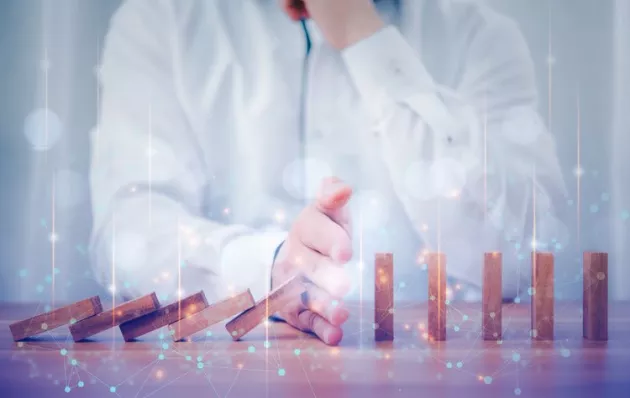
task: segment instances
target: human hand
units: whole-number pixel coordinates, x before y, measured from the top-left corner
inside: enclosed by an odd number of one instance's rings
[[[343,334],[341,326],[348,318],[349,313],[340,299],[350,290],[350,280],[342,265],[352,258],[352,247],[350,235],[350,222],[349,211],[345,206],[350,198],[352,191],[350,187],[337,179],[331,178],[323,182],[318,198],[301,212],[292,226],[288,236],[278,253],[272,271],[272,287],[277,286],[299,273],[303,275],[310,281],[306,285],[306,294],[298,297],[279,314],[282,319],[299,330],[312,333],[328,345],[336,345],[341,341]]]
[[[282,0],[282,5],[287,15],[294,20],[305,18],[312,18],[316,22],[329,44],[338,50],[342,50],[372,35],[382,28],[384,24],[375,7],[372,0]]]

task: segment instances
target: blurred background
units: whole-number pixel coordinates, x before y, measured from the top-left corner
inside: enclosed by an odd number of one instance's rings
[[[0,300],[48,301],[55,287],[55,301],[68,301],[103,292],[93,279],[87,254],[91,222],[90,197],[88,181],[89,157],[89,131],[95,124],[99,94],[97,84],[98,64],[110,16],[120,4],[120,0],[0,0]],[[609,251],[611,298],[630,299],[630,212],[630,19],[630,0],[485,0],[518,22],[529,44],[536,67],[540,96],[540,111],[557,140],[560,159],[570,193],[568,226],[574,243],[558,266],[556,288],[561,297],[579,299],[581,295],[580,264],[582,250]],[[48,136],[41,135],[43,124],[48,126]],[[577,244],[578,219],[580,223],[580,248]]]

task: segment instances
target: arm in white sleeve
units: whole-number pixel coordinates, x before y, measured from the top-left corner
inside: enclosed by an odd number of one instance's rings
[[[480,31],[466,50],[465,71],[458,87],[448,90],[436,84],[425,68],[419,55],[394,27],[388,27],[345,50],[342,56],[370,115],[375,115],[373,122],[382,142],[384,161],[389,170],[393,186],[412,223],[430,250],[438,250],[447,253],[449,275],[479,286],[481,281],[481,252],[491,250],[502,251],[520,262],[519,250],[529,256],[533,213],[538,219],[538,242],[544,230],[549,243],[560,244],[562,226],[555,215],[553,202],[566,194],[553,142],[536,112],[536,92],[533,68],[527,47],[516,26],[501,18]],[[516,262],[507,261],[504,276],[504,294],[513,296],[521,278],[527,274],[527,266],[520,267]],[[534,202],[537,210],[531,211]]]
[[[212,185],[203,150],[191,125],[189,115],[174,77],[172,48],[177,35],[170,3],[162,1],[130,1],[123,4],[114,17],[106,41],[101,70],[102,98],[99,122],[93,134],[91,180],[94,220],[91,248],[97,279],[123,297],[133,297],[155,291],[163,301],[204,290],[210,302],[249,287],[256,298],[266,295],[269,288],[269,274],[274,250],[284,237],[283,233],[258,233],[245,226],[223,224],[208,218],[221,216],[206,214],[204,199]]]

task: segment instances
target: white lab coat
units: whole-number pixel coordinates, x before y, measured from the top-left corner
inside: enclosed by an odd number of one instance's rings
[[[355,277],[354,297],[367,298],[373,293],[370,268],[375,251],[392,251],[395,257],[397,298],[426,299],[426,279],[422,255],[424,249],[446,252],[449,275],[477,286],[481,283],[482,252],[497,250],[504,252],[504,294],[516,296],[528,280],[532,234],[541,247],[552,249],[562,244],[562,227],[553,206],[565,193],[552,138],[536,113],[535,77],[528,49],[515,23],[485,7],[466,1],[401,1],[402,18],[391,20],[387,28],[339,53],[326,44],[313,21],[308,24],[314,45],[304,69],[305,39],[300,24],[289,20],[274,0],[128,0],[114,15],[106,42],[101,67],[102,97],[98,127],[94,130],[91,179],[94,213],[92,252],[98,279],[125,297],[156,291],[164,301],[203,289],[211,301],[248,287],[258,299],[267,292],[273,251],[284,238],[292,220],[312,194],[321,177],[332,173],[351,183],[357,195],[352,199],[354,259],[347,267]]]

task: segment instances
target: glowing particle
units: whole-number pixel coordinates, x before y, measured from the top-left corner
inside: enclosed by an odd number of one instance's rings
[[[484,379],[483,378],[485,384],[491,384],[493,380],[494,379],[490,376],[485,376]]]
[[[21,269],[19,272],[19,276],[23,278],[27,276],[28,274],[28,270],[26,269]]]
[[[516,297],[514,300],[515,303],[517,304],[521,302],[521,301],[520,297]]]
[[[339,304],[338,300],[332,300],[331,304],[334,308],[335,307]]]
[[[464,320],[462,321],[467,321],[469,317],[467,316],[469,315],[463,315],[462,319]]]
[[[528,289],[528,293],[530,296],[534,296],[535,294],[535,288],[529,287]]]
[[[189,355],[188,355],[185,357],[186,361],[191,361],[192,359],[193,358]]]
[[[197,356],[197,362],[202,362],[203,360],[202,356]]]
[[[48,328],[48,327],[47,323],[42,323],[41,325],[41,329],[43,330],[47,330]]]
[[[158,356],[159,361],[160,360],[164,360],[165,357],[164,354],[160,353]]]
[[[597,279],[600,280],[604,280],[606,276],[605,273],[601,272],[598,272],[597,275]]]
[[[164,333],[160,333],[159,335],[159,339],[162,340],[163,340],[165,336]]]
[[[197,368],[199,369],[203,369],[204,367],[204,363],[202,362],[198,362],[197,364]]]
[[[299,356],[301,352],[302,351],[298,348],[297,347],[294,351],[294,354],[297,356]]]
[[[42,293],[44,290],[44,289],[43,285],[40,284],[36,286],[36,290],[38,293]]]
[[[207,337],[211,337],[212,336],[212,332],[211,331],[207,331],[206,334]]]
[[[169,344],[167,343],[163,343],[162,347],[165,351],[166,350],[169,348]]]
[[[281,376],[285,376],[286,372],[284,368],[280,368],[279,370],[278,368],[278,375]]]
[[[445,302],[446,305],[450,305],[450,300],[448,299],[446,299]]]
[[[85,385],[83,381],[79,381],[78,383],[78,387],[82,388]]]
[[[116,387],[115,386],[111,386],[110,388],[110,392],[113,393],[117,392],[116,391]]]
[[[255,347],[250,345],[248,348],[248,352],[251,353],[255,353],[256,350]]]
[[[515,352],[514,354],[513,352],[512,359],[515,363],[516,362],[520,361],[521,355],[519,353]]]
[[[372,326],[374,330],[378,329],[379,325],[378,323],[373,323]]]
[[[66,393],[69,393],[71,390],[72,389],[68,386],[66,386],[64,390]]]
[[[460,330],[460,327],[457,325],[454,326],[454,331],[457,332]]]
[[[624,210],[623,212],[622,210],[621,216],[622,220],[626,221],[626,220],[630,219],[630,211],[626,210]]]
[[[399,285],[400,288],[404,288],[406,287],[406,283],[403,281],[404,282],[400,282]]]
[[[605,202],[609,201],[610,199],[610,195],[607,193],[605,192],[601,194],[601,200]]]
[[[72,359],[71,361],[71,365],[76,366],[78,363],[79,362],[75,359]]]
[[[60,350],[60,354],[63,356],[65,356],[67,354],[67,350],[64,348]]]
[[[457,362],[456,366],[461,369],[463,366],[463,362],[459,361],[460,362]]]
[[[264,345],[265,349],[266,347],[267,349],[271,347],[271,342],[267,340],[266,340],[263,345]]]
[[[451,362],[447,362],[446,364],[446,368],[451,369],[453,366]]]
[[[589,208],[591,213],[597,213],[599,210],[599,206],[596,204],[591,204]]]
[[[569,356],[570,358],[571,353],[569,349],[563,348],[560,352],[562,357],[568,358]]]
[[[495,312],[490,312],[490,318],[493,318],[494,319],[496,315]]]
[[[515,388],[514,390],[514,394],[518,396],[522,395],[521,394],[521,389],[519,388]]]
[[[69,323],[71,324],[69,325],[72,325],[76,323],[78,321],[74,318],[71,318]]]

